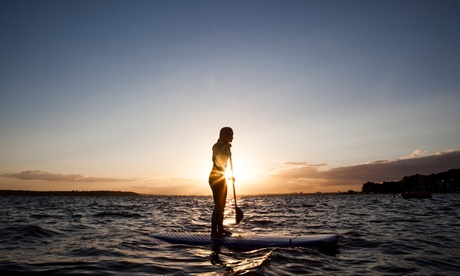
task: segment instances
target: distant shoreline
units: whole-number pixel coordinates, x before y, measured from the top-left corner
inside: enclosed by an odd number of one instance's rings
[[[133,192],[125,191],[74,191],[42,191],[20,190],[0,190],[0,196],[148,196],[171,197],[210,196],[212,195],[192,195],[166,194],[142,194]],[[245,197],[258,196],[281,196],[304,195],[334,195],[349,194],[349,192],[329,193],[312,193],[295,192],[291,193],[282,193],[266,194],[262,194],[240,195]],[[358,194],[360,192],[353,192],[354,194]]]
[[[182,195],[174,194],[176,195],[158,194],[141,194],[133,192],[123,191],[40,191],[18,190],[0,190],[0,196],[83,196],[117,196],[121,197],[132,196],[143,196],[166,197],[210,197],[210,195]],[[368,193],[362,192],[349,191],[347,192],[331,192],[319,193],[321,192],[313,193],[291,193],[269,194],[240,195],[246,197],[271,196],[307,196],[346,195],[365,195],[374,194],[389,195],[387,194],[395,195],[400,193],[386,192],[377,193],[369,192]],[[433,194],[437,193],[442,194],[447,192],[433,192]]]
[[[132,192],[114,191],[38,191],[16,190],[0,190],[0,196],[140,196],[140,194]]]
[[[159,194],[141,194],[133,192],[125,191],[60,191],[41,191],[19,190],[0,190],[0,196],[149,196],[172,197],[209,196],[211,195],[199,195]],[[309,193],[296,192],[292,193],[284,193],[264,194],[242,195],[241,196],[249,197],[254,196],[278,196],[307,195],[335,195],[350,194],[349,192],[329,193]],[[358,194],[361,192],[353,192],[353,194]]]

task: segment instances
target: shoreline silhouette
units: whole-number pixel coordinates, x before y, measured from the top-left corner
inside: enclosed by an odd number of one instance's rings
[[[294,195],[329,195],[334,194],[338,195],[361,194],[382,194],[397,193],[411,191],[428,191],[434,193],[460,193],[460,169],[452,169],[444,172],[428,175],[422,175],[418,174],[405,177],[399,181],[383,181],[383,183],[377,183],[369,181],[363,184],[361,191],[355,191],[351,190],[343,192],[326,192],[306,193],[302,192],[282,193],[265,193],[250,195],[241,195],[244,196],[271,196]],[[203,196],[210,196],[208,195],[180,195],[176,194],[172,195],[162,194],[144,194],[128,191],[79,191],[75,190],[69,191],[41,191],[19,190],[0,190],[0,196],[153,196],[176,197]]]
[[[0,190],[0,196],[140,196],[140,194],[134,192],[116,191],[39,191],[17,190]]]

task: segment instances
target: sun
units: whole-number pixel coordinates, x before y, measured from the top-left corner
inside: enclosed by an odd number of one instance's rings
[[[225,174],[225,178],[229,180],[231,180],[232,177],[234,177],[234,174],[231,168],[229,166],[226,170]]]
[[[254,174],[252,173],[251,168],[243,159],[239,159],[235,158],[233,161],[233,171],[232,173],[231,165],[229,163],[226,170],[225,177],[231,182],[232,177],[236,178],[235,179],[235,182],[242,185],[249,182],[254,178]]]

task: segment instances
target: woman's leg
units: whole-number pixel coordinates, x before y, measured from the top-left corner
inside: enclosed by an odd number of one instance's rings
[[[225,234],[225,232],[223,228],[224,213],[226,204],[227,194],[227,186],[224,179],[224,182],[221,188],[218,207],[218,212],[219,212],[217,228],[218,233],[221,235]]]
[[[213,194],[214,204],[215,204],[214,209],[212,216],[211,227],[211,236],[217,236],[222,233],[223,227],[224,212],[226,203],[227,192],[227,188],[226,183],[224,178],[220,181],[210,181]]]

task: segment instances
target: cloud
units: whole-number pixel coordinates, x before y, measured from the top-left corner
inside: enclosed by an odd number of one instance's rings
[[[441,172],[456,168],[460,168],[460,151],[447,151],[430,155],[416,156],[411,158],[407,157],[395,160],[382,160],[370,163],[332,169],[324,173],[328,179],[355,179],[365,181],[393,181],[402,179],[404,176],[408,176],[416,174],[420,174],[424,175]]]
[[[363,164],[334,168],[329,170],[319,171],[320,164],[313,165],[306,162],[285,162],[284,164],[291,165],[295,165],[296,167],[279,171],[272,175],[276,181],[277,185],[283,184],[285,189],[296,190],[307,187],[318,189],[325,186],[359,186],[368,181],[376,182],[401,180],[405,176],[417,174],[427,175],[442,172],[451,169],[460,168],[460,151],[451,151],[441,152],[434,154],[429,154],[425,151],[417,150],[408,155],[395,160],[381,160],[373,161]]]
[[[422,150],[418,149],[414,151],[410,154],[406,156],[401,157],[400,159],[408,159],[417,157],[426,156],[428,155],[428,151],[424,150]]]
[[[284,162],[283,165],[292,166],[298,166],[315,167],[319,167],[326,166],[329,164],[327,163],[312,164],[305,162],[300,162],[286,161],[288,162]]]
[[[0,176],[5,177],[13,178],[21,180],[35,180],[54,181],[77,182],[127,182],[140,180],[136,178],[113,178],[91,177],[86,177],[82,174],[71,174],[65,175],[56,173],[52,173],[38,170],[26,170],[28,171],[23,171],[19,173],[7,173]]]

